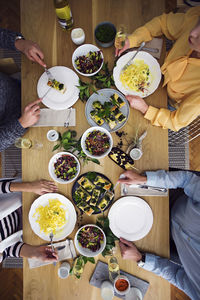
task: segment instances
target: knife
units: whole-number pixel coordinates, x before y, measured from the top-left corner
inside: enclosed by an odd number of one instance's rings
[[[138,185],[139,188],[144,188],[145,189],[157,191],[166,193],[167,191],[167,189],[165,188],[161,188],[152,186],[142,185]]]

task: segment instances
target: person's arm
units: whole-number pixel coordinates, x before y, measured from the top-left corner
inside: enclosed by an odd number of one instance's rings
[[[143,267],[144,269],[152,272],[159,276],[160,276],[168,281],[180,289],[188,295],[192,299],[198,299],[197,295],[194,290],[194,288],[191,283],[187,275],[182,266],[179,265],[167,259],[151,254],[146,254],[145,259],[145,263]]]
[[[177,131],[182,128],[185,127],[198,117],[199,113],[199,109],[198,108],[200,105],[200,95],[196,95],[194,94],[184,99],[182,99],[182,101],[178,109],[174,111],[170,111],[169,109],[163,108],[158,108],[151,106],[147,106],[147,108],[146,112],[144,112],[140,111],[144,114],[144,118],[150,121],[152,125],[159,126],[165,129],[170,129],[174,131]]]
[[[4,126],[2,127],[0,127],[0,152],[6,149],[13,144],[14,144],[15,140],[25,134],[26,130],[20,123],[17,119],[11,121]]]
[[[49,181],[45,180],[41,179],[43,180],[39,180],[31,182],[11,182],[9,188],[10,192],[32,192],[37,194],[42,195],[46,193],[54,193],[58,191],[57,187],[53,181]]]
[[[147,185],[174,189],[179,188],[183,188],[186,195],[187,195],[195,201],[200,201],[200,196],[199,198],[200,190],[200,177],[193,173],[189,171],[173,171],[169,172],[162,170],[158,170],[160,171],[151,172],[147,171],[146,173],[147,177]]]
[[[0,28],[0,48],[8,49],[12,50],[16,50],[15,45],[15,40],[17,36],[23,36],[19,33],[17,33],[6,29]]]
[[[161,36],[163,33],[168,39],[172,40],[176,40],[180,35],[182,31],[184,23],[185,15],[184,13],[171,13],[167,14],[164,14],[160,16],[154,18],[143,26],[137,29],[130,35],[128,37],[130,47],[137,47],[144,41],[146,42],[152,40],[154,36],[155,37]]]

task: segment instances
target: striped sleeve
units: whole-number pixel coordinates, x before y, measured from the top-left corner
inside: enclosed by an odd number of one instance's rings
[[[20,251],[22,247],[25,244],[22,242],[18,242],[16,243],[5,250],[4,253],[5,251],[7,252],[6,255],[8,257],[20,257]]]
[[[4,180],[0,179],[0,194],[3,193],[11,193],[10,188],[11,181],[14,179]]]

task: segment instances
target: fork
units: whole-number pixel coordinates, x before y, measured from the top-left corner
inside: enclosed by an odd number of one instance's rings
[[[71,255],[73,260],[74,260],[74,257],[71,249],[71,245],[69,244],[71,244],[69,239],[67,239],[70,252]]]
[[[51,243],[52,252],[56,252],[55,251],[53,244],[53,235],[54,237],[53,232],[51,232],[49,236]],[[53,262],[53,265],[56,266],[56,262]]]
[[[46,73],[48,77],[48,79],[53,80],[54,78],[51,72],[45,67],[46,68],[44,68]]]
[[[70,116],[72,111],[72,107],[70,108],[69,109],[69,113],[65,122],[64,123],[64,127],[68,127],[70,122]]]

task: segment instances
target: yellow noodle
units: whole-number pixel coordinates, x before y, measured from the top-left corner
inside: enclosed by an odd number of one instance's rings
[[[40,225],[40,231],[42,231],[46,234],[48,234],[51,232],[56,233],[56,230],[60,229],[62,226],[66,224],[66,219],[65,215],[66,209],[62,208],[63,204],[57,199],[49,199],[49,204],[45,206],[40,205],[36,210],[35,214],[33,215],[34,217],[37,212],[38,214],[36,222]]]
[[[146,90],[149,85],[150,72],[149,69],[148,65],[145,63],[144,64],[144,60],[135,59],[133,64],[132,64],[125,69],[125,70],[121,72],[120,76],[120,80],[125,88],[127,88],[127,87],[134,91],[139,92]]]

